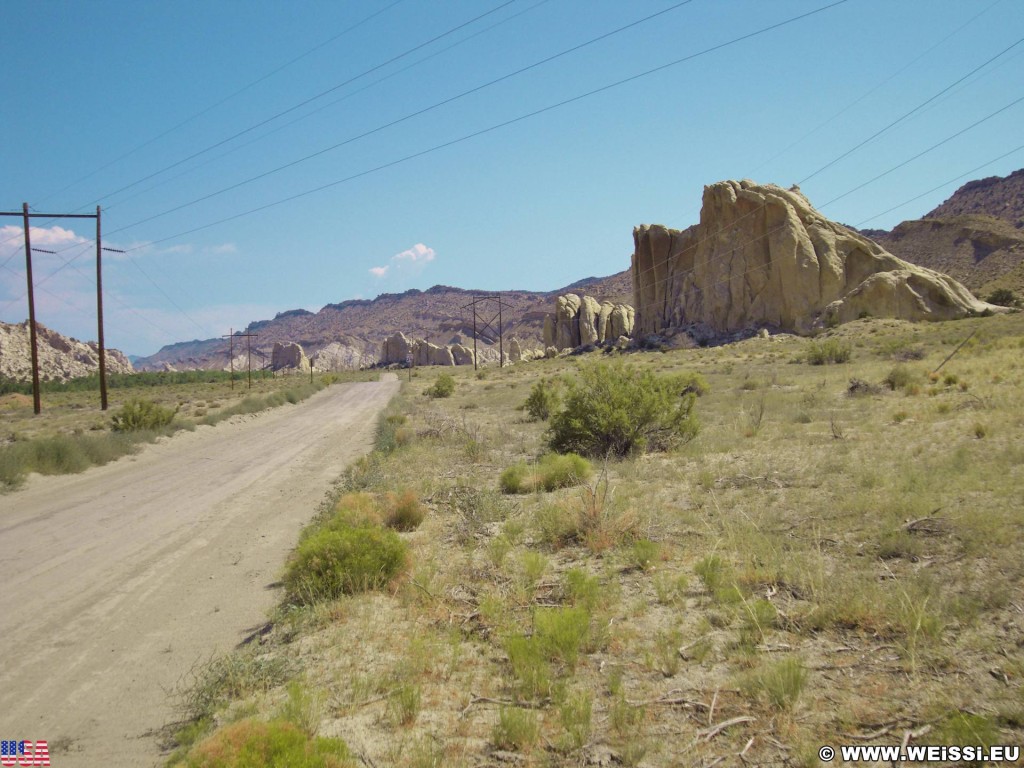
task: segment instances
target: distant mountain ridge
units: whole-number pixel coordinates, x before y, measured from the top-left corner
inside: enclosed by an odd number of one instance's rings
[[[920,219],[903,222],[891,230],[861,230],[866,235],[900,258],[950,275],[983,298],[996,289],[1005,288],[1024,295],[1024,168],[1003,177],[995,176],[969,182],[960,187],[952,196]]]
[[[354,299],[326,305],[317,312],[295,309],[277,313],[273,319],[250,322],[244,332],[258,334],[252,349],[269,361],[274,342],[298,342],[310,356],[332,344],[348,347],[357,357],[376,357],[385,338],[398,331],[442,346],[457,340],[471,341],[473,334],[473,312],[466,307],[475,295],[500,295],[502,300],[502,322],[505,339],[518,338],[525,346],[542,347],[544,316],[553,311],[555,297],[565,292],[584,291],[596,298],[628,303],[633,295],[629,271],[609,276],[586,278],[558,290],[543,292],[519,290],[484,291],[437,285],[425,290],[411,289],[401,293],[384,293],[373,299]],[[228,366],[229,342],[222,338],[177,343],[165,346],[155,354],[135,361],[139,370],[206,368],[220,368]],[[497,304],[479,306],[478,341],[496,343],[496,334],[484,327],[484,321],[494,319],[492,326],[497,327]]]

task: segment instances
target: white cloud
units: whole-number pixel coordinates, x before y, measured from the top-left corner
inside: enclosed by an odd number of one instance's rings
[[[393,256],[391,261],[409,261],[413,263],[427,263],[435,259],[435,251],[422,243],[416,243],[413,247]]]
[[[394,255],[389,259],[389,264],[370,268],[369,272],[377,278],[383,278],[389,274],[396,274],[400,272],[406,274],[418,274],[431,262],[435,260],[436,256],[435,250],[422,243],[418,243],[410,248]]]

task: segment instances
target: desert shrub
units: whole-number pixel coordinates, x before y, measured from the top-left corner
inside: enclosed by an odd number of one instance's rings
[[[338,529],[352,527],[371,526],[383,524],[383,520],[374,495],[366,492],[351,492],[343,495],[336,501],[333,510],[323,527]],[[303,530],[303,536],[307,537],[314,534],[317,529],[313,527],[309,527]]]
[[[561,404],[561,383],[559,379],[542,379],[535,383],[523,407],[532,419],[536,421],[546,421],[557,411]]]
[[[838,339],[831,338],[820,341],[812,341],[808,343],[805,355],[807,362],[813,365],[836,364],[848,362],[852,354],[852,349],[849,344]]]
[[[380,588],[403,570],[406,558],[406,546],[394,531],[370,526],[348,527],[341,526],[325,528],[311,535],[299,544],[287,565],[284,582],[288,599],[297,604],[309,604],[322,600],[335,598],[341,595]]]
[[[1008,307],[1017,307],[1021,306],[1021,300],[1014,291],[1006,288],[999,288],[992,291],[985,300],[988,303]]]
[[[743,686],[748,692],[764,697],[771,706],[777,709],[786,710],[792,709],[802,692],[807,680],[807,671],[800,658],[790,657],[766,666],[750,675]]]
[[[883,383],[894,391],[907,388],[915,381],[916,377],[913,371],[905,365],[896,365],[888,373]]]
[[[348,748],[342,740],[322,737],[310,738],[297,726],[280,720],[267,722],[248,719],[227,726],[193,748],[185,763],[186,768],[343,768],[350,765]]]
[[[534,490],[531,483],[532,479],[532,474],[528,465],[524,462],[520,461],[507,468],[501,475],[499,479],[499,486],[503,493],[512,494],[528,493]]]
[[[112,430],[119,432],[142,431],[156,431],[169,426],[178,412],[178,408],[171,410],[161,406],[150,400],[133,398],[126,403],[117,414],[112,416]]]
[[[384,499],[384,522],[388,527],[401,531],[412,531],[419,527],[425,517],[426,509],[413,491],[407,490],[399,494],[387,493]]]
[[[611,497],[606,479],[602,478],[593,487],[584,485],[578,498],[563,498],[542,506],[534,513],[533,524],[540,540],[556,549],[572,543],[581,543],[596,554],[614,546],[637,540],[642,518],[630,507],[625,507]]]
[[[499,719],[492,732],[492,743],[500,750],[521,750],[528,749],[537,741],[540,731],[538,720],[534,712],[513,707],[502,706],[499,710]]]
[[[538,465],[539,479],[539,484],[544,490],[549,492],[562,488],[578,485],[589,480],[593,472],[590,462],[575,453],[568,453],[563,455],[555,454],[548,454],[542,457]]]
[[[424,392],[431,398],[445,398],[449,397],[454,393],[456,385],[455,379],[452,375],[445,373],[441,373],[438,377],[434,384]]]
[[[659,377],[649,371],[642,371],[619,362],[597,363],[581,367],[579,379],[571,384],[564,409],[551,418],[549,445],[558,453],[575,453],[591,456],[623,456],[646,451],[668,450],[695,437],[700,427],[692,411],[696,395],[686,388],[691,384],[683,376]]]
[[[210,720],[219,710],[230,702],[255,692],[265,692],[283,683],[292,674],[293,670],[287,659],[259,654],[250,650],[229,653],[212,659],[192,672],[177,695],[179,708],[186,719],[197,722]]]
[[[590,630],[590,614],[584,607],[573,607],[538,609],[534,615],[534,634],[532,639],[537,642],[542,653],[548,660],[561,662],[571,668],[575,667],[580,652],[589,638]]]
[[[532,467],[524,462],[519,462],[506,469],[499,478],[499,485],[504,493],[511,494],[527,493],[542,490],[549,492],[587,482],[594,472],[589,461],[574,453],[562,454],[546,454]]]

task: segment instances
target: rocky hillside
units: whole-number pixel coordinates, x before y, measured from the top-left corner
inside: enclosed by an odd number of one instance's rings
[[[40,375],[43,380],[63,381],[97,372],[99,367],[98,348],[95,342],[83,342],[62,335],[42,325],[37,323],[37,340]],[[27,321],[20,324],[9,324],[0,322],[0,376],[21,381],[31,380],[31,355],[29,325]],[[133,373],[133,366],[124,354],[117,350],[106,349],[106,364],[108,373]]]
[[[985,297],[997,288],[1007,288],[1024,295],[1024,168],[1004,177],[994,177],[968,182],[943,203],[920,219],[903,222],[892,230],[863,230],[865,234],[902,259],[946,273],[961,282],[979,296]]]
[[[316,313],[300,309],[281,312],[272,319],[250,323],[245,332],[259,334],[252,347],[269,362],[274,343],[298,342],[320,369],[355,367],[375,362],[380,353],[383,340],[397,332],[438,345],[471,342],[473,334],[473,311],[465,308],[474,296],[493,292],[470,290],[438,285],[424,291],[414,289],[400,294],[383,294],[372,300],[351,300],[325,306]],[[502,322],[506,339],[516,337],[531,347],[542,345],[544,317],[551,312],[555,297],[566,292],[583,290],[599,299],[618,303],[630,300],[632,289],[628,270],[605,278],[588,278],[551,292],[502,291]],[[135,366],[141,370],[212,368],[228,366],[228,341],[210,338],[168,345],[152,356],[137,359]],[[497,306],[489,303],[480,305],[478,315],[497,327]],[[484,328],[478,325],[478,339],[483,342],[496,341],[496,335]]]

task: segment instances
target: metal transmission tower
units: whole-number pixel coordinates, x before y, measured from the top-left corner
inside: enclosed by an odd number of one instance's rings
[[[26,269],[32,373],[34,414],[39,415],[41,411],[37,334],[35,315],[34,288],[31,255],[33,250],[30,239],[30,218],[64,219],[65,218],[96,219],[96,252],[97,298],[99,376],[101,395],[101,410],[107,410],[108,405],[106,375],[106,365],[102,297],[102,251],[115,249],[103,249],[101,241],[101,210],[98,205],[94,214],[29,213],[29,204],[25,202],[21,212],[0,212],[0,216],[18,216],[23,218],[26,264]],[[42,249],[35,250],[51,253]]]
[[[483,332],[489,330],[493,333],[497,332],[499,344],[499,364],[502,368],[504,364],[502,308],[506,305],[498,294],[475,296],[469,304],[463,306],[463,310],[472,308],[473,313],[474,369],[478,369],[477,342],[478,331]],[[485,303],[489,306],[486,312],[492,311],[495,301],[497,306],[497,313],[484,320],[480,317],[478,306]],[[496,319],[498,324],[496,330],[493,325]]]

